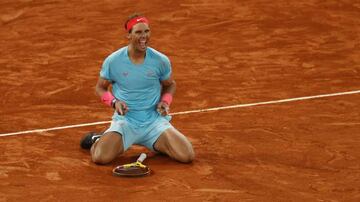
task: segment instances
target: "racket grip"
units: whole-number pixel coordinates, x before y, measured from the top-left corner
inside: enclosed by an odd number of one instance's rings
[[[140,162],[141,163],[146,159],[147,155],[145,153],[141,153],[141,154],[137,160],[137,162]]]

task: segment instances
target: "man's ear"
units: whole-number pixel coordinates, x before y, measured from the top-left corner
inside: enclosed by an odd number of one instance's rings
[[[129,33],[127,33],[126,38],[129,39],[131,38],[131,34]]]

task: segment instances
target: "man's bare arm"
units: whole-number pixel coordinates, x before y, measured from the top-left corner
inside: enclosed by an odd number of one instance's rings
[[[171,93],[169,94],[174,95],[176,90],[176,84],[175,80],[171,77],[170,78],[161,82],[162,86],[162,95],[167,93]]]
[[[162,86],[162,97],[160,101],[157,106],[157,109],[160,114],[164,116],[169,114],[169,107],[171,103],[173,95],[175,94],[176,88],[176,84],[175,80],[171,77],[170,78],[161,82]]]
[[[111,84],[111,82],[103,78],[99,77],[99,78],[96,85],[95,89],[96,93],[99,97],[102,97],[103,94],[108,91]]]
[[[105,79],[100,77],[98,80],[98,81],[95,88],[96,93],[102,100],[104,102],[103,98],[105,93],[109,93],[109,89],[111,84],[111,82]],[[111,104],[115,109],[120,115],[125,115],[129,110],[125,102],[120,100],[118,100],[111,95],[114,98],[112,104]]]

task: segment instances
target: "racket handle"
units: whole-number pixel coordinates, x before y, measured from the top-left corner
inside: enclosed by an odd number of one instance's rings
[[[137,160],[137,162],[140,162],[141,163],[146,159],[147,155],[145,153],[141,153],[141,154]]]

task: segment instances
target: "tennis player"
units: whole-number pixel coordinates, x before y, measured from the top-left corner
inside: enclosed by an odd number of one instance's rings
[[[100,97],[102,102],[108,106],[114,108],[114,112],[111,125],[103,134],[89,133],[82,140],[80,145],[84,148],[90,148],[91,157],[93,162],[99,164],[105,164],[110,162],[123,153],[133,144],[142,145],[153,151],[159,152],[163,153],[180,162],[189,163],[194,159],[194,151],[191,143],[184,135],[172,126],[170,122],[169,109],[172,102],[176,87],[176,83],[172,75],[172,71],[170,62],[167,56],[152,48],[148,47],[151,33],[148,19],[142,15],[134,14],[128,18],[125,24],[125,28],[127,32],[128,45],[112,53],[104,60],[98,81],[96,85],[96,93]]]

